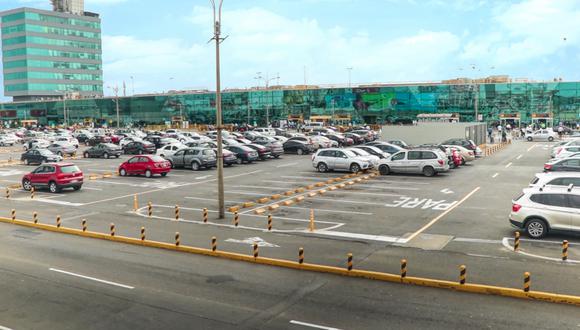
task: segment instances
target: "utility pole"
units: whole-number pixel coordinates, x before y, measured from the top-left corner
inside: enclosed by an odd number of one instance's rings
[[[218,183],[219,216],[220,219],[225,219],[225,213],[224,188],[223,167],[222,123],[221,93],[220,78],[220,44],[223,39],[220,37],[221,31],[221,15],[223,0],[219,0],[218,7],[216,13],[216,0],[210,0],[213,10],[214,37],[211,39],[215,41],[216,71],[216,115],[217,137],[217,161]]]

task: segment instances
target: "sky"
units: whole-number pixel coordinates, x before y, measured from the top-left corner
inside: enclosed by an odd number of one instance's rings
[[[456,77],[481,77],[491,75],[508,75],[514,78],[549,80],[560,77],[567,81],[580,81],[580,0],[337,0],[223,0],[222,34],[228,38],[221,44],[222,88],[237,88],[281,84],[347,85],[350,76],[352,83],[439,81]],[[127,95],[185,89],[215,89],[215,45],[207,42],[213,37],[211,5],[208,0],[85,0],[85,10],[100,13],[102,20],[105,95],[113,94],[111,87],[125,83]],[[27,7],[50,9],[49,0],[0,0],[0,10]]]

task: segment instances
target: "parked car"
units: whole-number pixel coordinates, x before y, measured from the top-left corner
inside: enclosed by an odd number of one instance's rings
[[[557,171],[565,171],[580,172],[580,158],[566,158],[562,159],[555,159],[548,162],[544,165],[544,172]]]
[[[195,171],[197,171],[202,168],[211,168],[216,166],[216,153],[212,149],[204,147],[195,147],[191,148],[180,149],[168,158],[173,168],[184,167],[188,167]]]
[[[269,149],[269,148],[266,147],[259,144],[255,144],[251,143],[252,144],[247,144],[243,145],[246,146],[258,152],[259,159],[262,160],[266,160],[271,157],[271,153]]]
[[[262,135],[269,136],[273,136],[277,135],[276,132],[277,131],[273,128],[254,128],[253,131]]]
[[[526,135],[526,140],[531,142],[532,141],[553,141],[558,138],[558,133],[557,133],[550,129],[541,129],[529,134]]]
[[[128,144],[132,142],[141,142],[145,140],[135,136],[128,136],[124,138],[119,142],[119,146],[122,148]]]
[[[177,144],[172,144],[166,145],[158,149],[157,148],[156,154],[164,158],[168,158],[178,151],[179,150],[186,148],[187,146],[181,143],[175,143]]]
[[[405,149],[409,148],[409,146],[405,141],[397,139],[391,139],[393,140],[388,140],[387,142],[394,145],[398,146]]]
[[[314,147],[313,145],[303,141],[289,139],[283,144],[283,148],[285,153],[295,153],[298,155],[308,154],[314,151]]]
[[[400,151],[406,150],[398,146],[384,142],[377,141],[373,141],[375,142],[367,143],[366,145],[375,147],[383,151],[384,152],[391,154],[391,155]]]
[[[253,143],[261,145],[269,149],[270,152],[272,157],[277,158],[278,158],[284,153],[284,149],[281,143],[276,139],[273,137],[266,136],[262,137],[258,137]]]
[[[577,146],[573,145],[564,145],[566,146],[561,146],[556,149],[554,153],[554,157],[552,158],[560,159],[564,158],[568,158],[575,154],[580,152],[580,145]]]
[[[231,145],[233,146],[228,146],[227,149],[228,150],[235,154],[237,158],[237,163],[240,164],[244,163],[244,162],[248,163],[252,163],[253,161],[257,160],[259,156],[257,151],[247,146],[241,145]]]
[[[326,172],[330,170],[348,171],[355,173],[364,170],[372,169],[373,165],[370,159],[359,156],[354,152],[348,149],[332,148],[320,149],[312,157],[312,165],[320,172]]]
[[[111,139],[109,136],[103,135],[96,135],[91,138],[85,141],[85,144],[88,146],[95,146],[101,143],[111,143]]]
[[[148,142],[153,144],[155,147],[155,149],[161,148],[163,146],[162,141],[162,137],[158,135],[149,135],[143,139]]]
[[[365,141],[366,142],[370,142],[376,140],[376,136],[374,131],[368,130],[364,130],[361,129],[357,130],[353,130],[349,132],[355,134],[356,134],[362,137]]]
[[[346,149],[351,151],[354,153],[358,156],[365,159],[369,160],[375,169],[378,165],[380,158],[367,152],[366,150],[356,147],[351,147],[351,148]]]
[[[0,135],[0,146],[13,146],[16,142],[16,140],[12,137],[8,135]]]
[[[251,141],[255,140],[257,137],[264,136],[264,135],[258,132],[254,131],[247,131],[243,133],[243,134],[245,138]]]
[[[320,145],[310,137],[308,136],[295,136],[290,138],[289,138],[287,142],[290,141],[300,141],[311,145],[314,151],[320,148]]]
[[[544,172],[535,174],[534,179],[530,182],[529,187],[531,188],[535,187],[554,186],[568,186],[571,184],[576,187],[580,187],[580,172]]]
[[[54,141],[54,143],[61,144],[70,144],[77,148],[79,147],[79,140],[71,136],[59,136],[61,137],[57,137]]]
[[[509,216],[509,221],[513,227],[524,230],[530,238],[537,239],[545,237],[549,232],[564,231],[580,231],[580,187],[553,187],[533,188],[524,189],[521,195],[512,201],[512,210]]]
[[[417,149],[413,150],[405,150],[394,154],[388,158],[380,161],[378,167],[380,174],[385,175],[392,173],[409,173],[422,174],[426,176],[432,176],[442,172],[446,172],[449,170],[449,166],[447,156],[443,152],[431,149]]]
[[[72,144],[66,143],[68,144],[62,144],[52,143],[45,149],[47,149],[56,154],[60,156],[68,155],[69,156],[73,156],[76,154],[77,148],[75,148]]]
[[[222,154],[223,162],[224,166],[228,167],[234,164],[239,163],[235,154],[224,147],[222,150]],[[209,142],[191,142],[186,145],[189,147],[200,147],[211,148],[214,152],[217,158],[217,143],[213,141],[210,140]]]
[[[360,145],[355,147],[364,150],[370,154],[373,155],[377,156],[379,159],[383,159],[389,157],[390,155],[389,153],[385,152],[378,148],[374,146],[366,145]]]
[[[350,132],[346,132],[345,134],[344,132],[344,136],[353,140],[353,145],[365,143],[365,141],[364,137],[355,133]]]
[[[68,188],[73,188],[74,191],[80,190],[83,184],[83,173],[77,166],[72,163],[49,163],[41,165],[31,172],[23,176],[22,181],[22,186],[24,190],[29,191],[33,189],[48,188],[50,192],[55,193],[59,192],[63,189]]]
[[[42,149],[46,149],[50,144],[50,142],[46,140],[42,139],[32,139],[34,140],[30,140],[26,143],[23,145],[24,150],[36,149],[37,148]]]
[[[475,160],[475,152],[466,148],[462,146],[456,145],[442,145],[443,147],[452,149],[457,150],[461,158],[461,165],[465,165],[467,162],[471,162]]]
[[[440,144],[443,145],[454,145],[461,146],[469,150],[473,151],[475,156],[477,157],[481,157],[482,153],[481,149],[473,142],[473,140],[466,139],[460,138],[456,138],[454,139],[450,139],[445,141]]]
[[[146,141],[134,141],[136,142],[131,142],[125,145],[122,149],[125,154],[151,154],[155,153],[156,149],[154,144]]]
[[[88,140],[89,140],[94,137],[92,134],[88,133],[78,133],[80,134],[76,135],[76,139],[77,139],[79,143],[84,143],[86,144]]]
[[[120,147],[114,144],[108,143],[103,143],[87,149],[83,152],[83,158],[99,158],[103,157],[107,159],[114,157],[119,158],[123,151]]]
[[[27,151],[21,155],[21,160],[25,165],[34,164],[40,164],[50,162],[58,162],[62,161],[62,157],[55,154],[49,150],[45,149],[32,149]]]
[[[159,156],[155,155],[137,155],[139,156],[134,156],[125,162],[120,165],[118,171],[121,176],[134,175],[144,175],[148,178],[158,174],[164,177],[170,172],[171,168],[171,163],[167,160]]]
[[[312,140],[315,145],[318,145],[319,148],[323,148],[338,147],[338,142],[331,140],[328,138],[324,136],[320,135],[309,135],[308,137]]]

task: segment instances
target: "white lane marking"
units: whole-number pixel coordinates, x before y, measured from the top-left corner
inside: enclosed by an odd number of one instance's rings
[[[523,154],[521,154],[515,158],[517,159],[515,160],[518,160],[522,158],[523,156]]]
[[[374,190],[387,190],[391,189],[398,190],[410,190],[414,191],[419,190],[419,188],[403,187],[394,186],[390,186],[386,185],[384,186],[373,184],[365,184],[364,187],[365,189]]]
[[[448,188],[444,188],[446,189],[441,189],[443,190],[439,191],[445,194],[451,194],[455,193]]]
[[[291,320],[290,323],[292,324],[319,329],[328,330],[340,330],[340,329],[332,327],[323,326],[310,323],[303,322],[294,320]]]
[[[394,180],[382,179],[379,177],[375,177],[374,180],[378,182],[392,183],[403,184],[407,184],[424,185],[428,185],[433,184],[430,182],[420,182],[412,181],[398,180]]]
[[[362,212],[352,211],[344,211],[338,210],[326,209],[314,208],[315,212],[319,212],[338,213],[350,214],[367,215],[373,215],[373,213]],[[284,208],[293,209],[311,210],[313,208],[299,207],[283,206]]]
[[[467,253],[467,255],[475,257],[489,258],[496,259],[509,259],[508,257],[496,256],[489,255],[475,254]]]
[[[335,193],[342,194],[361,195],[381,196],[386,197],[395,197],[404,196],[400,194],[395,194],[385,193],[387,194],[379,193],[370,193],[360,192],[356,191],[356,192],[348,190],[349,191],[339,190],[334,190],[336,191],[327,192],[330,193],[337,194]]]
[[[259,237],[250,237],[243,240],[236,239],[230,238],[225,240],[225,242],[253,245],[255,242],[260,247],[268,247],[277,248],[281,246],[275,244],[266,242],[266,241]]]
[[[212,175],[206,175],[204,176],[197,177],[194,179],[198,180],[202,180],[206,179],[210,177],[212,177]]]
[[[281,178],[296,179],[311,180],[322,181],[327,179],[328,178],[322,177],[314,177],[296,176],[281,176]]]
[[[499,174],[500,173],[495,173],[492,177],[492,178],[496,178]]]
[[[214,198],[213,199],[207,198],[194,197],[190,196],[186,196],[185,199],[199,200],[206,201],[212,201],[217,202],[218,200]],[[248,201],[238,201],[228,200],[224,202],[227,203],[244,203]]]
[[[575,260],[569,259],[563,262],[561,258],[555,258],[542,256],[522,251],[520,248],[519,250],[515,252],[516,253],[535,258],[562,263],[569,263],[580,264],[580,260]],[[512,238],[504,237],[502,241],[502,245],[507,249],[514,253],[513,247],[509,244],[509,240],[513,240]],[[558,244],[562,244],[561,242],[557,242]],[[536,242],[538,242],[537,239]]]
[[[13,329],[3,326],[0,326],[0,330],[13,330]]]
[[[299,164],[296,162],[292,162],[294,163],[290,163],[276,166],[276,168],[282,168],[295,165]]]
[[[277,189],[284,190],[289,188],[283,187],[265,186],[260,186],[242,185],[234,185],[231,187],[240,188],[246,188],[263,189]]]
[[[535,144],[533,145],[527,149],[527,152],[531,151],[533,148],[537,146],[537,144]]]
[[[480,239],[474,238],[464,238],[456,237],[458,238],[454,238],[453,241],[460,242],[474,243],[493,244],[499,244],[503,241],[499,240]]]
[[[76,203],[64,201],[54,200],[43,198],[36,198],[34,199],[29,199],[32,201],[44,202],[45,203],[61,205],[70,206],[82,206],[87,204],[81,203]]]
[[[236,194],[244,195],[257,196],[261,196],[270,195],[267,193],[253,193],[249,192],[235,191],[224,191],[225,193]]]
[[[311,199],[316,200],[320,200],[333,202],[346,203],[359,204],[370,205],[383,206],[386,204],[382,203],[365,202],[361,201],[343,200],[344,199],[337,200],[339,199],[324,198],[314,197]]]
[[[432,220],[420,229],[414,233],[408,238],[407,237],[407,242],[410,241],[427,229],[460,205],[464,202],[474,194],[481,188],[477,187],[468,194],[458,202],[456,203],[438,216]]]
[[[284,181],[268,180],[262,180],[262,182],[276,183],[281,184],[299,184],[302,182],[294,181]],[[18,180],[17,182],[19,182]]]
[[[83,275],[66,271],[58,269],[53,268],[49,268],[50,271],[52,271],[68,275],[77,277],[94,281],[101,283],[107,284],[128,289],[134,289],[134,287],[132,286],[127,285],[109,281],[96,278]]]
[[[361,239],[365,240],[385,242],[393,243],[402,241],[400,237],[380,235],[374,235],[354,233],[346,232],[331,231],[324,229],[316,230],[315,233],[321,235],[340,237],[347,238]]]
[[[513,163],[511,162],[509,163],[505,166],[505,168],[509,168]]]
[[[102,189],[98,188],[88,187],[84,186],[86,187],[81,188],[87,190],[102,191]]]

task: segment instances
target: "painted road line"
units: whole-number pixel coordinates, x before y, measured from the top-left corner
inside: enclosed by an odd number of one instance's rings
[[[378,203],[359,201],[345,200],[341,199],[323,198],[317,197],[313,197],[312,200],[318,200],[334,202],[341,203],[361,204],[367,205],[384,206],[385,206],[385,203]]]
[[[319,181],[324,179],[327,177],[314,177],[296,176],[281,176],[281,178],[296,179],[308,180],[312,180]]]
[[[197,177],[194,179],[199,180],[203,180],[213,176],[214,175],[206,175],[204,176]]]
[[[329,209],[325,209],[315,208],[314,210],[317,212],[337,213],[349,214],[366,215],[373,215],[373,213],[364,212],[350,211],[345,211]],[[284,208],[293,209],[310,210],[314,208],[299,207],[293,206],[283,206]]]
[[[84,214],[68,217],[67,217],[63,219],[63,222],[70,220],[82,218],[85,218],[94,215],[100,214],[100,212],[93,212],[85,214]]]
[[[397,194],[393,194],[385,193],[387,194],[377,193],[370,193],[354,191],[351,190],[345,191],[336,190],[331,193],[345,194],[352,195],[368,195],[373,196],[392,197],[396,197],[403,196],[405,195]]]
[[[453,241],[458,242],[476,243],[489,244],[500,244],[503,242],[500,240],[478,239],[476,238],[465,238],[457,237],[453,239]]]
[[[123,288],[130,289],[134,289],[134,287],[132,286],[127,285],[109,281],[96,278],[83,275],[66,271],[58,269],[53,268],[49,268],[50,271],[56,272],[64,274],[81,278],[91,280],[97,282],[106,284]]]
[[[267,193],[255,193],[239,191],[224,191],[225,193],[236,194],[242,195],[257,196],[263,196],[270,195]]]
[[[301,325],[301,326],[313,328],[327,330],[341,330],[338,328],[330,327],[318,325],[310,323],[303,322],[294,320],[292,320],[291,319],[290,324]]]
[[[509,168],[513,163],[511,162],[509,163],[505,166],[505,168]]]
[[[480,187],[477,187],[468,194],[462,199],[449,208],[441,214],[432,220],[420,229],[414,233],[408,238],[406,239],[407,243],[423,232],[456,208],[463,203],[468,199],[480,189]]]
[[[214,198],[213,199],[207,198],[194,197],[190,196],[186,196],[185,199],[199,200],[206,201],[211,201],[216,202],[219,200]],[[248,201],[238,201],[226,200],[225,203],[244,203]]]
[[[580,260],[576,260],[568,259],[566,261],[562,261],[561,257],[559,258],[547,257],[530,253],[522,251],[521,247],[519,250],[514,253],[516,253],[530,257],[551,261],[562,263],[567,263],[580,264]],[[502,245],[511,252],[514,252],[514,249],[509,243],[510,240],[514,240],[512,238],[504,237],[502,241]],[[559,242],[557,243],[561,244],[563,243]],[[538,242],[537,240],[534,242]]]
[[[296,165],[299,163],[297,162],[292,162],[294,163],[290,163],[276,166],[276,168],[282,168],[290,166]]]
[[[495,173],[492,177],[492,178],[496,178],[499,174],[500,173]]]
[[[54,200],[43,198],[38,198],[32,199],[26,198],[28,199],[20,199],[18,200],[26,201],[26,200],[30,201],[47,203],[52,204],[68,206],[83,206],[87,204],[82,203],[76,203],[64,201]]]
[[[474,257],[486,258],[495,259],[509,259],[508,257],[498,256],[486,255],[478,254],[466,253],[466,255]]]
[[[0,330],[13,330],[13,329],[3,326],[0,326]]]
[[[240,188],[246,188],[263,189],[276,189],[283,190],[287,189],[286,187],[282,187],[266,186],[260,186],[242,185],[234,185],[231,187]]]
[[[391,183],[404,184],[423,185],[429,185],[433,183],[431,182],[419,182],[413,181],[397,180],[387,179],[383,179],[380,177],[376,177],[374,178],[377,182],[384,183]]]
[[[319,235],[332,236],[334,237],[349,238],[360,240],[377,241],[391,243],[401,242],[401,237],[378,235],[374,235],[355,233],[345,232],[331,231],[327,229],[315,230],[315,233]]]
[[[369,183],[370,184],[365,184],[365,189],[376,190],[387,190],[391,189],[400,190],[410,190],[415,191],[421,189],[419,188],[406,187],[390,186],[383,186],[375,184]]]
[[[276,183],[279,184],[290,184],[288,185],[296,184],[300,184],[303,182],[293,181],[285,181],[267,180],[262,180],[262,182]]]
[[[86,186],[81,189],[87,190],[102,191],[103,189],[98,188],[86,187]]]
[[[518,160],[522,158],[523,156],[523,154],[521,154],[515,158],[517,159],[515,160]]]
[[[531,151],[533,148],[537,146],[537,144],[535,144],[533,145],[527,149],[527,152]]]

